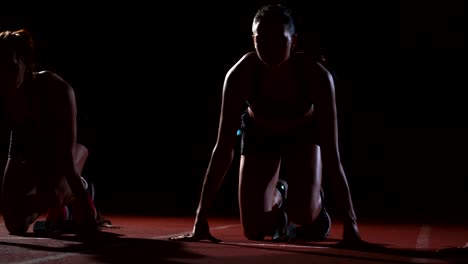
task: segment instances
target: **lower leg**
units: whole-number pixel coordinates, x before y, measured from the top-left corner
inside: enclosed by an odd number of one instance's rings
[[[254,217],[252,214],[248,219],[244,218],[243,224],[246,237],[251,240],[263,240],[266,236],[278,241],[289,240],[291,225],[285,210],[285,206],[288,186],[286,182],[279,179],[276,185],[270,184],[265,193],[264,199],[263,212],[259,212],[259,208],[256,210],[257,212]],[[248,205],[253,206],[252,201]],[[256,206],[260,207],[260,203]]]
[[[76,168],[79,173],[81,177],[82,183],[85,189],[86,190],[87,190],[91,189],[86,179],[85,179],[81,176],[83,172],[83,169],[85,165],[89,155],[89,151],[85,146],[81,144],[77,144],[76,146],[74,159]],[[93,191],[92,189],[90,194],[92,199],[94,199],[94,189]]]
[[[284,207],[286,202],[288,189],[288,185],[286,181],[279,178],[273,195],[273,207],[283,208]]]
[[[320,148],[314,144],[310,145],[305,144],[303,145],[291,146],[283,159],[285,172],[288,178],[288,182],[289,186],[293,191],[289,194],[287,210],[291,221],[297,225],[297,237],[305,236],[314,239],[322,239],[326,237],[329,231],[330,225],[330,219],[324,207],[323,192],[321,187],[322,183],[322,168]]]
[[[320,205],[320,210],[317,215],[312,222],[308,222],[297,228],[297,234],[298,238],[317,241],[326,239],[330,230],[331,226],[331,220],[329,215],[325,207],[323,190],[321,188],[320,193],[321,202]]]
[[[67,204],[57,207],[53,207],[49,208],[47,215],[47,219],[50,221],[65,221],[73,218],[73,215],[76,215],[76,212],[73,212],[73,201]],[[89,185],[87,181],[81,176],[81,174],[85,165],[89,155],[89,151],[84,145],[80,144],[76,144],[75,149],[74,157],[74,161],[76,169],[80,175],[82,184],[85,190],[90,190]],[[90,204],[91,208],[94,212],[95,217],[97,214],[96,208],[94,206],[93,198],[94,194],[90,193]]]
[[[278,178],[280,162],[280,155],[276,152],[260,152],[258,153],[251,153],[242,155],[240,162],[239,189],[239,205],[241,221],[245,237],[251,240],[263,240],[266,236],[270,236],[277,225],[279,212],[278,208],[282,202],[281,196],[276,189],[276,185]]]
[[[77,144],[75,150],[75,155],[74,157],[75,165],[77,169],[81,176],[82,171],[87,160],[89,155],[89,151],[85,146],[81,144]]]

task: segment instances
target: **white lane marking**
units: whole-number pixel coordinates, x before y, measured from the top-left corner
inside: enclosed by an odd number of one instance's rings
[[[430,226],[428,225],[422,225],[419,231],[416,242],[416,248],[421,249],[427,248],[429,247],[430,237]]]

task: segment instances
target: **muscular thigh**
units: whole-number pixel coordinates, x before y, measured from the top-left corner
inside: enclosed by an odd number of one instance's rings
[[[322,180],[322,173],[320,154],[320,148],[315,144],[307,144],[295,144],[287,146],[283,152],[282,161],[282,171],[289,185],[288,193],[287,208],[290,219],[297,223],[305,223],[313,221],[317,215],[320,209],[320,191]]]

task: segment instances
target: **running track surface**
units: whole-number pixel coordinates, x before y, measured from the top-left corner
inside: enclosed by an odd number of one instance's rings
[[[8,233],[1,217],[0,224],[0,263],[28,264],[51,263],[198,263],[240,263],[244,264],[255,263],[295,263],[299,264],[304,263],[344,263],[348,264],[359,263],[458,263],[468,263],[468,251],[463,248],[468,239],[468,224],[463,221],[454,222],[424,221],[397,221],[385,219],[361,219],[360,228],[363,239],[371,244],[366,248],[342,248],[339,243],[342,229],[341,223],[334,221],[328,240],[321,242],[296,242],[282,243],[267,241],[249,241],[243,237],[238,217],[224,217],[214,216],[209,218],[212,234],[223,241],[217,244],[206,241],[192,242],[169,241],[170,237],[190,232],[193,224],[193,216],[177,216],[107,215],[117,229],[105,229],[100,238],[90,242],[81,241],[73,235],[66,235],[48,238],[35,236],[31,231],[25,236],[15,236]]]

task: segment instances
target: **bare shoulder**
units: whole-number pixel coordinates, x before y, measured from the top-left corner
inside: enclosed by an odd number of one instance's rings
[[[300,51],[302,52],[297,52],[294,54],[298,61],[305,66],[308,70],[312,70],[317,72],[320,74],[324,74],[328,73],[328,70],[320,63],[316,57],[306,52]]]
[[[47,93],[52,93],[56,95],[59,94],[68,94],[73,91],[73,90],[69,83],[56,73],[50,71],[44,70],[45,71],[41,71],[35,72],[35,77],[36,83],[39,87],[37,88],[41,89]]]
[[[236,64],[249,65],[257,63],[261,62],[260,61],[256,53],[257,52],[252,51],[250,52],[248,52],[243,55]]]
[[[310,73],[310,74],[305,75],[318,81],[329,83],[329,82],[333,82],[333,79],[331,74],[315,57],[311,55],[306,52],[296,52],[295,55],[300,64],[304,66],[305,68],[305,72]]]
[[[244,75],[249,73],[254,67],[260,63],[260,61],[256,53],[254,52],[247,52],[230,68],[227,74],[227,77],[234,75],[235,76],[240,75],[244,76]]]
[[[225,98],[230,98],[239,102],[244,100],[249,97],[251,93],[252,81],[254,77],[255,72],[255,68],[261,63],[256,53],[254,52],[248,52],[241,57],[226,73],[223,88]]]
[[[35,72],[35,77],[39,82],[43,82],[48,84],[61,85],[69,86],[68,84],[62,77],[55,73],[47,70],[45,70],[41,71]]]

